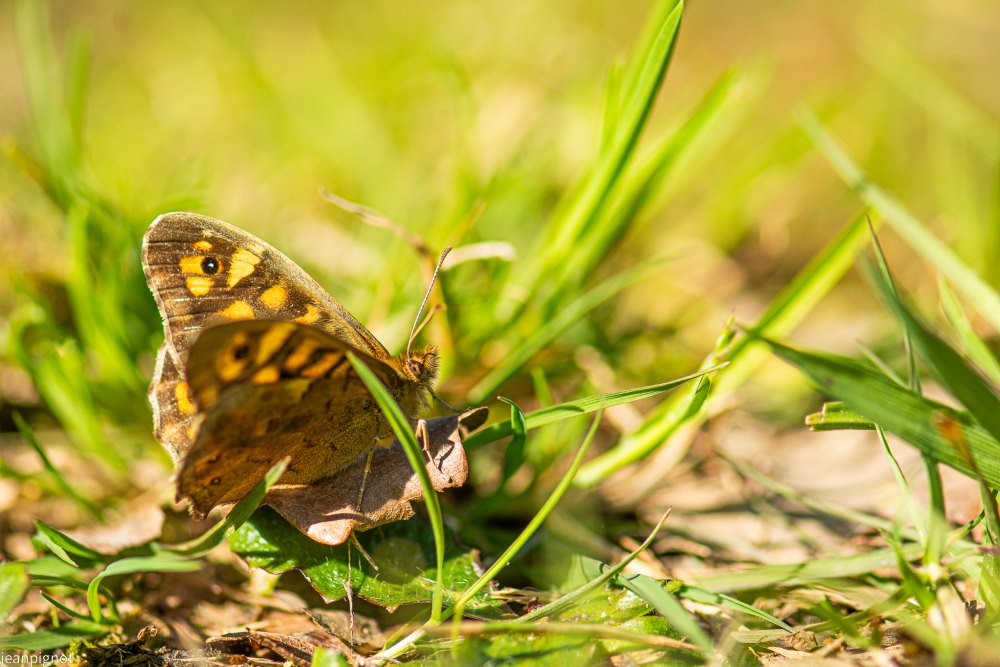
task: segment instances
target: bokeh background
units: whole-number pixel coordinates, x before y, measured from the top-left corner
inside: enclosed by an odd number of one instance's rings
[[[0,161],[0,353],[0,418],[10,470],[32,470],[10,420],[15,411],[27,416],[59,462],[73,462],[81,428],[129,459],[151,462],[107,503],[166,488],[165,460],[151,440],[143,392],[161,327],[137,265],[141,233],[157,213],[189,209],[232,222],[266,239],[305,267],[393,350],[401,349],[427,280],[424,265],[406,242],[337,210],[318,195],[319,187],[377,210],[438,249],[449,243],[498,242],[493,258],[456,267],[443,278],[460,326],[434,332],[450,360],[440,393],[456,403],[525,333],[495,329],[496,285],[516,285],[521,259],[535,252],[552,210],[588,167],[600,145],[605,88],[640,34],[650,3],[512,0],[337,3],[199,2],[141,3],[95,0],[88,2],[0,3],[0,128],[6,159]],[[866,2],[695,0],[686,5],[679,43],[644,141],[683,131],[693,110],[725,80],[727,98],[587,281],[593,283],[646,259],[668,257],[664,268],[600,307],[501,387],[527,410],[540,402],[528,369],[542,369],[558,399],[649,384],[691,372],[708,352],[729,313],[749,323],[823,246],[865,208],[800,129],[796,113],[805,105],[819,116],[875,182],[891,192],[989,281],[1000,279],[1000,222],[998,164],[1000,101],[1000,5],[990,0]],[[124,221],[117,237],[89,239],[98,261],[121,268],[120,324],[137,371],[117,384],[96,379],[99,421],[69,428],[47,397],[15,348],[26,323],[43,328],[30,341],[76,337],[72,292],[111,289],[102,283],[82,283],[70,259],[76,242],[35,163],[61,164],[66,182],[102,201]],[[704,440],[736,442],[761,462],[784,452],[785,475],[798,481],[843,477],[853,499],[877,507],[886,497],[859,495],[857,460],[870,460],[873,441],[807,434],[800,419],[821,401],[796,372],[772,360],[732,398],[733,414]],[[794,341],[854,355],[859,342],[900,355],[898,332],[860,273],[854,271],[805,320]],[[31,515],[70,529],[85,516],[6,479],[0,507],[7,512],[3,551],[9,557],[28,557]],[[936,318],[937,275],[887,228],[881,238],[900,283]],[[653,403],[643,403],[614,415],[615,428],[625,433]],[[721,501],[707,481],[684,487],[705,506]],[[568,445],[548,441],[533,456],[556,460]],[[818,463],[821,452],[857,451],[855,459]],[[90,379],[94,358],[85,350],[81,377]],[[81,473],[77,482],[99,496],[98,484]],[[676,493],[651,504],[684,502]],[[490,465],[473,463],[488,482]],[[37,502],[20,517],[11,508]]]

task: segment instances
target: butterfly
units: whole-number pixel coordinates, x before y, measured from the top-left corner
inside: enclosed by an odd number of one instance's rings
[[[349,352],[369,367],[389,391],[413,425],[429,404],[438,370],[438,349],[433,345],[392,356],[374,336],[299,266],[262,240],[226,222],[191,213],[167,213],[153,221],[142,240],[142,267],[164,322],[165,340],[158,353],[149,395],[154,417],[154,434],[171,454],[177,469],[177,495],[197,515],[242,499],[273,465],[288,456],[290,460],[281,484],[307,484],[337,473],[379,445],[392,443],[392,432],[376,402],[349,361]]]

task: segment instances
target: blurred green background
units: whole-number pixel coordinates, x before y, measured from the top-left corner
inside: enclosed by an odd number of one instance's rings
[[[317,195],[320,187],[375,209],[424,238],[433,252],[449,243],[503,242],[498,256],[454,267],[444,278],[451,327],[430,332],[450,363],[440,394],[454,402],[465,402],[472,387],[548,316],[544,307],[512,321],[526,264],[545,250],[543,230],[559,201],[587,171],[601,145],[606,86],[638,38],[650,5],[645,2],[456,2],[144,3],[100,0],[84,3],[0,2],[0,127],[6,159],[0,162],[0,315],[4,322],[0,393],[5,432],[16,409],[43,425],[50,410],[77,440],[104,452],[108,438],[123,452],[151,451],[143,389],[162,330],[138,264],[141,233],[157,213],[188,209],[230,221],[265,239],[299,262],[393,350],[401,349],[426,282],[422,263],[403,241],[339,212]],[[639,154],[660,138],[683,134],[711,91],[724,91],[705,124],[678,154],[624,231],[577,281],[581,289],[648,258],[667,257],[667,265],[598,308],[500,387],[529,409],[539,403],[527,370],[542,369],[560,399],[652,383],[690,372],[707,353],[729,313],[751,323],[797,271],[863,208],[798,127],[795,112],[804,104],[815,110],[874,181],[891,191],[992,283],[999,277],[998,156],[1000,5],[988,0],[861,2],[704,0],[686,6],[679,43]],[[894,327],[862,282],[852,276],[812,313],[794,339],[852,354],[859,339],[875,347]],[[776,415],[794,425],[817,401],[794,371],[774,361],[757,374],[738,400],[758,416]],[[883,240],[901,283],[919,295],[934,295],[936,276],[887,230]],[[75,348],[79,374],[60,367],[64,384],[46,385],[45,360],[71,358]],[[59,401],[92,403],[94,419]],[[115,224],[73,225],[95,213]],[[88,294],[104,304],[80,312]],[[82,392],[69,399],[56,389],[75,386]],[[127,428],[108,435],[106,418]]]

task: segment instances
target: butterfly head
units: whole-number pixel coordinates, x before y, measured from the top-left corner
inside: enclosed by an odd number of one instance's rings
[[[404,373],[412,380],[423,387],[430,388],[433,384],[438,374],[439,355],[437,346],[430,345],[421,350],[411,350],[406,354],[403,365]]]

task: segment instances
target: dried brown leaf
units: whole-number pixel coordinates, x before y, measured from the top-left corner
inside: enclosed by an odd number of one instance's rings
[[[337,545],[346,541],[353,530],[365,530],[390,522],[407,519],[415,515],[410,501],[422,500],[423,496],[419,481],[400,443],[396,440],[391,446],[377,449],[373,455],[365,487],[361,509],[356,506],[365,474],[366,456],[331,476],[308,485],[278,485],[269,492],[265,501],[302,533],[321,543]],[[431,420],[427,424],[429,439],[427,450],[430,455],[426,468],[436,491],[461,486],[468,476],[468,464],[462,444],[463,437],[484,423],[488,414],[487,408],[478,408],[459,415],[452,415]]]

